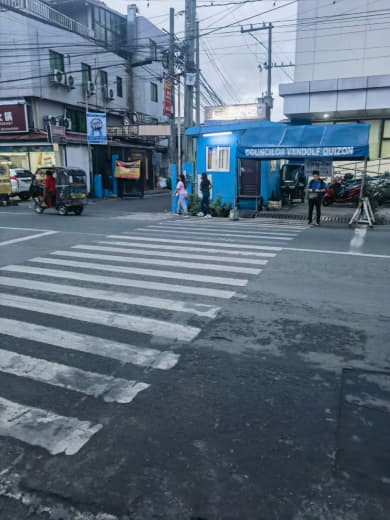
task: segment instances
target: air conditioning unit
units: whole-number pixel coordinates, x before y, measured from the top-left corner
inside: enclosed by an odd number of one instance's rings
[[[69,89],[74,89],[75,87],[75,81],[74,77],[75,76],[69,75],[67,77],[67,85]]]
[[[54,69],[52,73],[52,75],[51,79],[54,84],[59,85],[66,86],[67,84],[67,79],[66,74],[62,71],[55,69]]]
[[[63,118],[62,123],[62,124],[65,128],[65,129],[70,131],[72,128],[72,122],[70,118]]]
[[[112,101],[114,98],[114,91],[113,89],[109,89],[106,85],[106,87],[104,87],[104,96],[107,101]]]
[[[60,119],[58,116],[52,115],[48,115],[47,117],[46,115],[44,119],[47,120],[48,123],[53,126],[59,126],[60,124]]]
[[[92,81],[88,81],[86,88],[86,92],[88,96],[91,96],[95,94],[96,92],[96,86]]]

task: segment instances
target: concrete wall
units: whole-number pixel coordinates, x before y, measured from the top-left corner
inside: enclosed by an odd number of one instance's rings
[[[81,108],[85,108],[85,94],[82,84],[81,63],[86,63],[92,67],[92,79],[97,81],[97,94],[88,98],[90,110],[103,111],[124,111],[128,110],[127,89],[128,80],[125,60],[112,52],[108,52],[104,47],[96,47],[93,41],[71,32],[12,11],[1,12],[0,21],[0,44],[2,48],[9,47],[9,53],[2,52],[0,58],[0,81],[8,81],[8,83],[0,83],[0,98],[35,97],[53,101],[65,105],[71,105]],[[65,55],[65,72],[72,75],[75,81],[75,89],[52,85],[50,78],[49,49]],[[104,97],[97,71],[99,66],[108,72],[108,86],[114,90],[114,101],[107,101]],[[123,97],[119,98],[116,94],[116,76],[122,77],[123,83]]]
[[[378,11],[389,8],[389,0],[347,0],[332,2],[328,0],[298,0],[298,17],[296,54],[295,81],[306,81],[386,74],[390,69],[390,32],[388,27]],[[369,10],[378,12],[369,14]]]

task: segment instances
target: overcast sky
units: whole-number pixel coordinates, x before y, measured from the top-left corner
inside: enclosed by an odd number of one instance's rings
[[[240,24],[247,28],[249,24],[259,24],[272,21],[275,26],[273,37],[273,61],[287,63],[294,62],[295,36],[296,2],[289,0],[255,0],[245,3],[241,0],[197,0],[198,10],[197,9],[201,35],[217,27],[224,27],[230,24],[238,24],[201,37],[201,69],[212,86],[226,104],[255,102],[267,88],[267,70],[259,71],[258,64],[266,62],[267,50],[249,34],[240,34]],[[140,14],[146,17],[159,27],[169,30],[169,7],[175,8],[177,14],[175,20],[176,25],[175,30],[179,38],[183,38],[184,16],[179,13],[184,11],[185,0],[136,0]],[[283,117],[282,100],[277,97],[279,83],[292,82],[294,71],[293,67],[273,69],[273,91],[276,98],[272,119],[279,120]],[[129,2],[125,0],[104,0],[108,6],[125,13]],[[267,48],[268,31],[260,31],[253,33]],[[277,27],[286,24],[292,27]],[[211,2],[220,5],[210,6]]]

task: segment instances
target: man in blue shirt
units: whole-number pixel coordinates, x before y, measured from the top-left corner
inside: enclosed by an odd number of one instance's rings
[[[327,186],[325,182],[320,178],[318,171],[313,171],[313,179],[309,183],[308,187],[309,209],[309,213],[308,218],[309,224],[312,224],[314,205],[316,208],[316,225],[320,225],[321,213],[321,209],[322,195],[326,192]]]

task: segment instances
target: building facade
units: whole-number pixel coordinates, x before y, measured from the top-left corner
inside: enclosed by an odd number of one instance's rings
[[[295,79],[293,83],[280,85],[279,92],[284,99],[284,112],[290,121],[297,123],[307,122],[315,124],[322,123],[369,122],[371,126],[370,135],[370,159],[376,163],[371,165],[379,171],[387,171],[390,167],[390,129],[390,39],[389,22],[390,6],[388,0],[346,0],[332,3],[327,0],[298,0],[297,32],[296,36]]]
[[[128,138],[110,138],[107,146],[92,146],[90,156],[88,152],[86,130],[86,112],[106,112],[108,128],[124,126],[124,119],[141,112],[146,120],[162,113],[162,82],[157,83],[157,101],[148,103],[137,101],[134,89],[142,86],[134,81],[135,71],[142,70],[132,66],[135,60],[134,51],[128,44],[128,17],[110,10],[101,2],[86,2],[76,8],[73,2],[57,2],[57,6],[36,0],[0,0],[0,6],[6,7],[0,18],[0,40],[3,51],[0,60],[0,154],[8,156],[15,166],[27,168],[34,172],[41,165],[61,164],[78,166],[90,172],[102,174],[107,183],[112,170],[112,155],[124,160],[133,159],[133,154],[142,160],[145,180],[149,187],[153,187],[153,154],[166,154],[166,149],[156,139]],[[163,73],[162,61],[156,62],[153,81]],[[149,81],[148,86],[152,95]]]

